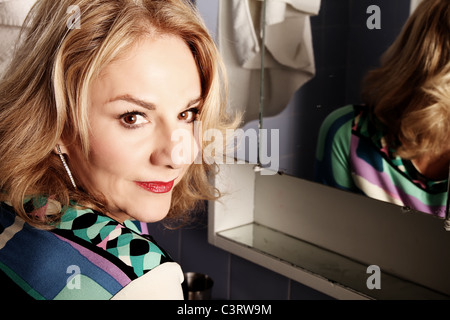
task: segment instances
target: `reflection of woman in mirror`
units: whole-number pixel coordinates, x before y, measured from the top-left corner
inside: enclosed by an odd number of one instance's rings
[[[0,279],[2,293],[10,295],[15,290],[37,299],[108,299],[112,298],[165,299],[183,299],[181,285],[183,274],[179,265],[141,229],[148,223],[166,219],[180,223],[186,221],[197,205],[205,200],[217,198],[216,190],[207,180],[215,167],[204,162],[193,165],[194,160],[200,148],[194,136],[194,120],[202,121],[202,128],[225,129],[228,122],[224,112],[222,67],[216,47],[201,19],[186,0],[117,0],[113,1],[79,0],[74,14],[68,10],[73,0],[39,0],[26,23],[24,39],[0,85]],[[182,158],[173,158],[173,147],[179,143],[186,144]],[[171,136],[177,130],[184,133],[183,139],[176,141]]]
[[[382,57],[381,66],[367,75],[364,82],[362,96],[365,104],[361,106],[347,106],[336,110],[324,120],[319,137],[317,155],[316,178],[318,182],[343,189],[364,194],[370,197],[405,206],[441,217],[445,216],[447,185],[450,155],[450,0],[424,0],[410,17],[398,38]]]

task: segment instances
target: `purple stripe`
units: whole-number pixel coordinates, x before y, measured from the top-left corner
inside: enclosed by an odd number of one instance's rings
[[[395,186],[390,176],[385,172],[379,172],[364,160],[358,157],[356,152],[357,146],[360,141],[360,139],[353,134],[351,138],[350,155],[353,169],[355,174],[372,184],[379,186],[386,194],[393,198],[399,199],[403,204],[411,207],[417,210],[436,215],[441,217],[445,217],[445,206],[438,205],[434,206],[428,205],[422,202],[418,198],[406,193],[405,191]]]
[[[74,242],[55,234],[59,239],[68,243],[82,255],[95,265],[107,273],[119,283],[124,287],[131,282],[131,279],[118,267],[110,261],[103,257],[81,246]]]
[[[141,233],[147,235],[149,233],[148,228],[148,227],[147,223],[141,222],[140,223]]]
[[[400,201],[401,201],[408,206],[418,211],[420,211],[431,214],[436,215],[442,218],[445,218],[445,213],[446,207],[437,205],[438,206],[427,205],[425,204],[415,197],[414,197],[403,192],[399,192],[401,197]],[[364,180],[369,181],[363,177],[359,176],[358,176],[360,180]],[[366,190],[362,190],[363,192],[367,194]],[[383,190],[381,191],[385,192],[388,196],[388,193]],[[409,202],[410,204],[407,203]]]

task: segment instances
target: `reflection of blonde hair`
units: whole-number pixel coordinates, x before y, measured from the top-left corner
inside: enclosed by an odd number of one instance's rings
[[[220,57],[212,39],[196,11],[187,1],[179,0],[38,0],[26,22],[21,46],[18,50],[0,85],[0,187],[21,217],[30,223],[42,227],[47,225],[25,214],[23,203],[24,197],[43,194],[54,197],[64,205],[68,204],[69,199],[85,206],[100,210],[104,209],[105,201],[87,194],[80,190],[73,190],[59,158],[53,151],[58,140],[62,137],[64,141],[76,142],[82,148],[87,158],[89,148],[88,133],[87,102],[90,85],[103,68],[146,34],[171,34],[181,37],[191,49],[200,73],[203,101],[199,118],[205,131],[211,128],[224,130],[229,124],[225,109],[226,78]],[[207,179],[215,170],[213,165],[203,164],[190,167],[184,179],[175,188],[169,217],[180,221],[200,200],[215,199],[218,195]],[[74,17],[66,11],[74,3],[81,11],[81,28],[68,28],[68,21]]]
[[[382,58],[382,63],[381,67],[370,72],[365,79],[363,91],[363,99],[372,109],[374,113],[387,127],[389,143],[393,146],[398,148],[397,152],[400,157],[411,158],[428,153],[440,153],[448,150],[448,141],[450,134],[450,2],[446,0],[423,0],[406,23],[400,35]]]

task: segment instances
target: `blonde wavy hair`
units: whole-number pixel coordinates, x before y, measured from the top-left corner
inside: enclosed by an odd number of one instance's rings
[[[387,131],[388,144],[397,149],[397,153],[401,158],[410,159],[426,154],[441,154],[449,150],[448,142],[450,137],[450,0],[423,0],[407,21],[400,35],[382,57],[381,62],[381,67],[368,73],[363,84],[362,97],[373,113],[385,126]]]
[[[101,211],[105,210],[105,199],[96,198],[78,189],[74,189],[57,154],[53,151],[59,139],[77,141],[87,158],[89,149],[88,130],[88,94],[91,83],[106,65],[111,62],[143,36],[150,34],[169,34],[181,37],[191,49],[200,74],[203,103],[199,115],[203,130],[211,128],[223,130],[236,126],[236,121],[226,113],[227,78],[222,61],[214,42],[196,9],[186,0],[38,0],[25,22],[20,45],[0,84],[0,186],[2,200],[11,203],[18,215],[30,224],[42,228],[49,228],[59,219],[63,212],[47,217],[45,221],[27,214],[23,204],[27,197],[46,195],[59,202],[65,207],[72,201],[81,206]],[[188,222],[189,213],[205,200],[217,199],[221,194],[211,185],[209,179],[216,171],[216,164],[203,163],[191,165],[183,179],[174,190],[171,208],[166,221]],[[67,22],[74,16],[68,9],[72,5],[79,6],[81,17],[81,29],[72,28]]]

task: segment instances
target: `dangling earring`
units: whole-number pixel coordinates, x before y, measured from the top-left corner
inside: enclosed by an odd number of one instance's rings
[[[70,170],[65,160],[60,148],[59,144],[56,145],[56,146],[58,153],[59,156],[67,173],[74,188],[77,189],[77,187],[74,180]]]

